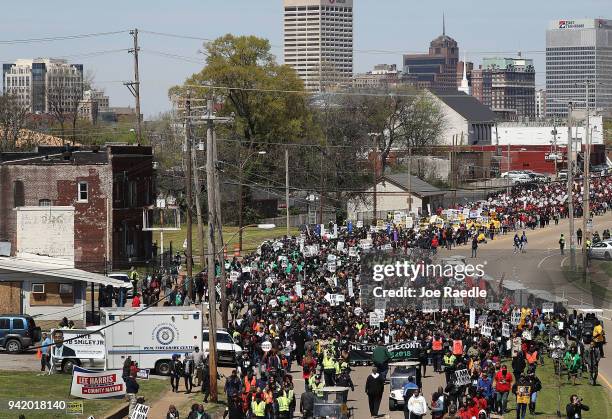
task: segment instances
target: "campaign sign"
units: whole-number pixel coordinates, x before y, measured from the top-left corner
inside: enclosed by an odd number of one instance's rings
[[[66,409],[65,413],[67,414],[78,415],[82,415],[83,413],[83,401],[67,401],[66,404]]]
[[[130,419],[145,419],[147,418],[150,407],[146,405],[142,404],[136,404],[136,405],[132,413],[129,418]]]
[[[57,351],[52,350],[52,354],[54,358],[73,357],[83,359],[105,359],[105,344],[104,337],[101,332],[92,332],[91,330],[65,329],[54,329],[51,333],[52,336],[57,335],[61,335],[61,340],[65,341],[60,355]]]
[[[454,384],[458,386],[467,385],[471,383],[471,378],[469,373],[467,369],[463,369],[455,371],[455,382]]]
[[[78,398],[91,399],[97,399],[121,396],[126,394],[126,387],[123,379],[121,370],[97,371],[92,371],[75,366],[73,370],[72,380],[70,394]]]

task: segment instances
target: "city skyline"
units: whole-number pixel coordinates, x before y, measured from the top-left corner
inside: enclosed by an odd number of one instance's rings
[[[269,39],[278,62],[283,62],[283,9],[281,0],[256,2],[237,0],[228,4],[216,4],[214,8],[192,1],[181,2],[181,6],[164,3],[143,9],[144,2],[138,1],[127,4],[112,1],[103,5],[75,4],[66,11],[44,2],[34,1],[32,10],[16,9],[0,26],[0,58],[3,63],[22,58],[53,57],[83,63],[85,72],[94,71],[96,87],[104,89],[110,97],[111,106],[133,106],[133,98],[122,82],[133,79],[132,57],[127,51],[133,41],[127,30],[136,27],[141,31],[140,46],[142,108],[146,119],[170,108],[166,90],[202,68],[204,57],[199,52],[204,38],[213,39],[226,33],[250,34]],[[446,17],[446,33],[458,42],[462,60],[464,55],[477,67],[485,56],[513,56],[521,50],[524,57],[534,59],[537,90],[545,86],[545,33],[549,22],[556,19],[605,18],[605,0],[590,0],[578,4],[568,1],[558,2],[554,11],[547,5],[519,0],[513,9],[500,14],[479,0],[468,5],[447,1],[411,8],[410,4],[394,0],[385,2],[386,7],[356,0],[354,6],[354,73],[370,71],[376,63],[401,64],[402,54],[426,52],[430,41],[442,33],[442,12]],[[15,42],[15,40],[88,34],[115,31],[126,31],[122,33],[49,42]],[[187,35],[192,38],[171,37],[146,32]],[[122,7],[120,15],[113,5]],[[477,17],[473,14],[472,10],[480,10]],[[58,24],[70,20],[70,25]]]

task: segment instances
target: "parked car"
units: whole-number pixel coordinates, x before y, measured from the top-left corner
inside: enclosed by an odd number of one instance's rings
[[[519,174],[521,175],[512,176],[511,175],[510,180],[515,183],[526,183],[533,182],[534,180],[530,175],[526,174]]]
[[[599,259],[612,260],[612,241],[604,241],[593,244],[590,251],[591,257],[595,259]]]
[[[33,318],[30,315],[8,314],[6,315],[0,315],[0,346],[11,353],[18,353],[34,345],[41,340],[41,328],[37,327]]]
[[[217,329],[216,334],[216,343],[218,362],[221,364],[228,364],[235,365],[237,360],[242,355],[242,348],[235,343],[231,335],[224,329]],[[203,329],[203,336],[202,351],[207,357],[209,352],[209,329]]]

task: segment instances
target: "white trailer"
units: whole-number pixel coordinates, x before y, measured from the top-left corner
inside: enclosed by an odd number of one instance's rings
[[[133,361],[138,363],[139,368],[150,369],[162,375],[169,374],[172,355],[192,352],[195,346],[201,346],[202,340],[202,315],[200,310],[190,307],[152,307],[132,317],[128,317],[139,309],[125,307],[121,308],[101,308],[101,326],[114,325],[104,330],[107,359],[106,369],[121,369],[126,358],[131,355]]]

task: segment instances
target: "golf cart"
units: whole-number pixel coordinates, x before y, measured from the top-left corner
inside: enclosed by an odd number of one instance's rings
[[[421,377],[420,362],[416,361],[404,361],[389,364],[389,366],[392,370],[390,377],[389,408],[390,411],[399,410],[404,404],[403,388],[405,384],[409,382],[409,377],[414,377],[414,383],[421,389]]]
[[[347,419],[351,417],[351,413],[347,403],[349,388],[347,387],[325,387],[322,389],[323,397],[315,399],[313,417],[316,418],[326,418]]]

